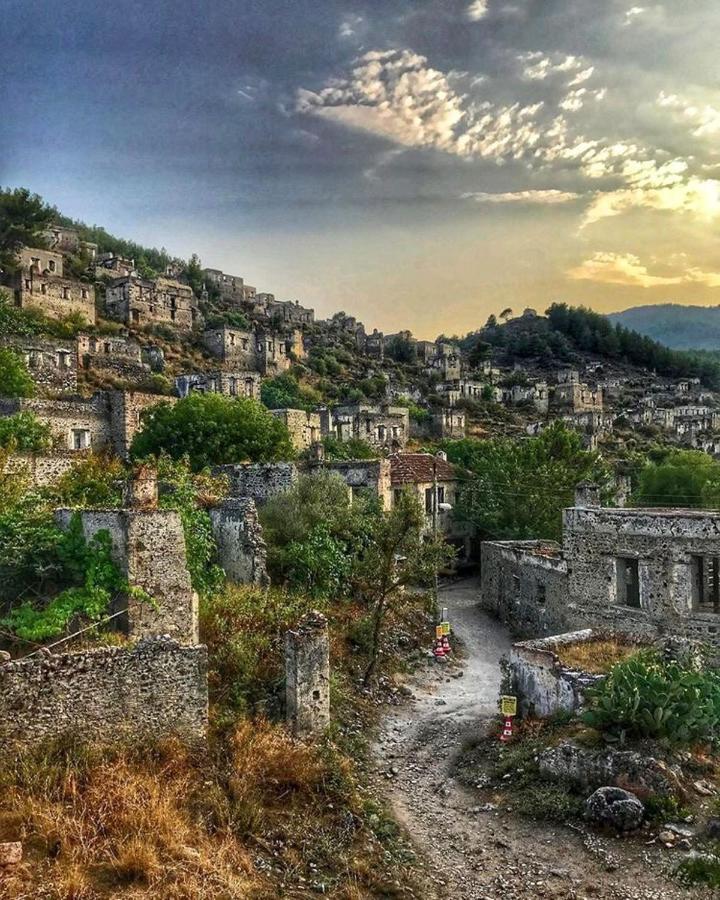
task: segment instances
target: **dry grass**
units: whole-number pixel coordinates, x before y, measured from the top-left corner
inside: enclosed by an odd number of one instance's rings
[[[638,652],[639,648],[637,644],[625,642],[618,639],[600,639],[560,646],[555,650],[563,665],[593,674],[607,674],[612,667]]]

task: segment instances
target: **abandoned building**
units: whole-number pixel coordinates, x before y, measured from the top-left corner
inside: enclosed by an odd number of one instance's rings
[[[95,259],[97,254],[97,244],[81,240],[78,231],[71,227],[53,224],[46,230],[45,237],[50,249],[56,252],[66,254],[74,254],[83,253],[91,259]]]
[[[349,491],[352,499],[365,493],[369,493],[379,498],[382,508],[386,510],[391,509],[393,497],[391,481],[390,458],[382,458],[371,460],[327,460],[319,458],[310,461],[307,465],[307,471],[310,475],[325,472],[329,472],[343,480]]]
[[[315,444],[320,441],[322,433],[321,428],[321,418],[320,413],[297,409],[270,409],[271,414],[282,422],[287,427],[294,449],[301,452],[308,449]]]
[[[466,400],[477,401],[481,400],[486,386],[480,382],[464,379],[457,379],[451,381],[443,382],[437,385],[436,389],[448,406],[453,407],[461,400]]]
[[[516,384],[502,388],[502,402],[507,405],[514,406],[528,404],[532,404],[539,413],[546,414],[549,408],[549,392],[547,383],[542,381],[529,384]]]
[[[78,362],[81,367],[87,370],[93,369],[108,372],[128,380],[145,378],[150,372],[150,366],[144,361],[142,348],[139,344],[125,336],[101,336],[78,334],[76,341]]]
[[[568,380],[560,383],[555,387],[553,398],[555,405],[560,408],[566,408],[574,412],[594,410],[603,410],[603,394],[600,388],[592,389],[586,384],[581,382]]]
[[[245,284],[243,277],[224,273],[220,270],[207,268],[202,271],[205,290],[213,289],[216,295],[214,299],[215,305],[228,310],[235,310],[240,308],[241,304],[254,299],[256,295],[256,288]]]
[[[11,349],[22,357],[36,385],[42,392],[71,393],[77,390],[77,382],[78,360],[76,346],[73,340],[62,340],[29,336],[5,336],[0,339],[0,347]]]
[[[54,447],[58,451],[110,451],[123,458],[127,458],[132,439],[141,426],[141,411],[162,402],[174,402],[174,398],[160,397],[156,395],[125,391],[98,391],[89,399],[74,397],[66,399],[16,398],[0,399],[0,418],[10,416],[20,412],[31,412],[50,428]]]
[[[201,373],[181,374],[175,378],[175,384],[176,392],[180,398],[186,397],[191,393],[197,392],[204,393],[218,393],[231,397],[241,397],[259,400],[260,394],[261,376],[255,371],[227,371],[217,370],[211,372]]]
[[[100,254],[95,258],[94,267],[94,272],[96,279],[106,279],[128,277],[137,275],[134,260],[109,252]]]
[[[676,509],[600,508],[597,489],[584,485],[576,500],[576,507],[564,510],[562,545],[545,541],[484,542],[481,551],[481,602],[523,637],[550,635],[587,627],[617,631],[648,637],[676,634],[720,646],[720,514],[716,512]]]
[[[466,433],[466,415],[464,410],[450,407],[437,411],[433,412],[431,418],[431,430],[433,435],[440,438],[457,439],[461,439],[465,437]]]
[[[437,454],[404,452],[390,455],[390,478],[393,503],[397,502],[403,491],[409,490],[417,497],[425,512],[427,533],[433,532],[444,535],[448,542],[456,548],[459,560],[467,559],[469,552],[470,532],[466,526],[458,522],[453,514],[457,502],[459,479],[458,471],[454,465],[448,462],[445,454],[441,452]]]
[[[198,316],[198,311],[192,290],[189,285],[183,284],[176,280],[162,276],[153,281],[130,275],[111,280],[106,289],[105,304],[106,312],[109,317],[127,325],[138,326],[157,324],[166,324],[178,329],[187,331],[191,330]]]
[[[362,403],[357,403],[335,407],[331,409],[324,408],[320,411],[322,434],[334,437],[341,441],[360,439],[379,449],[392,450],[402,449],[406,445],[409,435],[409,413],[407,408],[386,405],[378,406]]]
[[[365,354],[370,358],[380,361],[384,360],[385,338],[384,334],[375,328],[372,333],[366,336],[365,345]]]
[[[425,367],[425,373],[431,376],[437,376],[443,381],[460,380],[462,373],[462,361],[460,355],[452,345],[444,344],[438,345],[438,353],[426,362]]]
[[[294,332],[288,337],[258,326],[252,331],[238,329],[225,325],[216,328],[206,329],[203,333],[204,344],[210,353],[229,365],[235,367],[259,372],[264,375],[273,375],[287,370],[292,363],[292,358],[297,350],[297,337]]]
[[[64,276],[64,259],[62,253],[51,250],[23,247],[18,253],[18,269],[2,274],[2,284],[12,290],[15,304],[22,308],[34,307],[38,309],[46,316],[57,319],[72,314],[81,314],[88,324],[95,324],[96,318],[94,286],[89,283]]]
[[[299,301],[279,301],[274,299],[267,304],[267,314],[273,320],[283,324],[298,325],[311,325],[314,321],[314,309],[306,308],[300,305]]]

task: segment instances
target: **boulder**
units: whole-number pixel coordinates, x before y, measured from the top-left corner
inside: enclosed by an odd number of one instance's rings
[[[0,844],[0,867],[15,865],[21,862],[22,858],[22,846],[21,842],[4,842]]]
[[[540,771],[547,778],[570,782],[582,787],[595,788],[605,785],[611,785],[633,790],[641,794],[684,795],[680,769],[662,761],[633,751],[603,750],[580,747],[570,742],[563,742],[542,752],[538,761]]]
[[[587,821],[597,825],[609,826],[621,832],[627,832],[639,828],[643,821],[645,812],[643,805],[635,795],[625,790],[612,786],[607,786],[597,789],[587,800],[585,806],[585,817]]]

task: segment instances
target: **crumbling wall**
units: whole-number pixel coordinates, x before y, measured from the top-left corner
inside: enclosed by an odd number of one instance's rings
[[[115,741],[122,736],[141,736],[155,739],[175,735],[194,742],[205,737],[208,717],[207,651],[204,646],[184,647],[166,638],[144,639],[132,648],[106,647],[86,651],[28,658],[0,664],[0,747],[8,748],[24,744],[35,745],[39,740],[69,736]]]
[[[69,451],[65,451],[61,453],[47,454],[17,453],[12,455],[7,463],[4,475],[15,475],[27,477],[32,484],[39,487],[55,484],[60,477],[72,469],[78,461],[77,455]]]
[[[71,340],[66,341],[32,336],[5,336],[0,339],[0,347],[6,347],[13,350],[23,358],[32,377],[39,389],[61,393],[70,393],[77,390],[77,377],[78,361],[75,343]]]
[[[256,503],[261,504],[265,502],[271,497],[287,491],[298,481],[298,470],[294,464],[285,462],[279,463],[253,463],[222,465],[213,468],[213,474],[226,476],[229,481],[229,496],[236,498],[252,498]]]
[[[306,450],[319,441],[321,436],[321,421],[319,413],[296,409],[271,409],[271,414],[282,421],[288,429],[293,446],[298,451]]]
[[[323,731],[330,724],[330,686],[329,639],[327,619],[319,612],[312,612],[303,618],[296,629],[286,632],[285,664],[286,668],[286,719],[296,737],[308,738]]]
[[[167,634],[182,643],[198,644],[198,597],[192,589],[187,564],[183,529],[179,514],[171,510],[84,510],[80,512],[84,535],[88,540],[102,530],[110,532],[113,559],[131,586],[142,589],[153,599],[153,603],[133,596],[118,599],[117,609],[127,609],[122,625],[130,637],[138,638],[150,635]],[[75,511],[63,508],[55,513],[60,527],[67,528]]]
[[[384,509],[388,509],[392,506],[391,464],[388,458],[372,460],[320,461],[311,463],[308,474],[316,474],[328,472],[338,475],[345,483],[353,495],[362,491],[371,491],[379,497]]]
[[[56,448],[61,451],[74,450],[101,450],[110,446],[111,440],[108,395],[99,391],[89,400],[78,397],[60,400],[42,399],[0,399],[0,417],[9,416],[22,411],[32,412],[42,421],[49,425]]]
[[[559,546],[551,542],[531,541],[519,542],[484,542],[481,547],[481,605],[499,618],[518,636],[529,637],[557,634],[579,626],[569,603],[567,565],[559,555]]]
[[[268,583],[267,566],[267,549],[262,533],[262,528],[259,522],[255,502],[249,498],[232,498],[209,510],[220,563],[230,581],[239,584],[249,584],[264,585]]]

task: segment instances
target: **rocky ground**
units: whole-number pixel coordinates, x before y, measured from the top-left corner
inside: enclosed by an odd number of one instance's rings
[[[423,900],[443,897],[452,900],[504,900],[542,898],[576,900],[673,900],[714,896],[703,889],[685,889],[668,875],[683,857],[682,850],[668,850],[645,836],[622,839],[598,834],[580,826],[542,824],[514,814],[503,802],[489,803],[487,790],[465,786],[457,777],[456,763],[464,748],[498,724],[497,701],[500,680],[499,659],[511,642],[505,630],[477,608],[478,587],[475,581],[463,581],[444,587],[440,599],[463,646],[463,660],[444,666],[433,664],[416,677],[408,703],[392,711],[385,720],[375,750],[376,782],[409,835],[420,860],[424,874]]]

